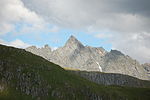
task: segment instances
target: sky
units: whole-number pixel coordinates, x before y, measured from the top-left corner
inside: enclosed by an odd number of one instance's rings
[[[130,56],[135,59],[143,63],[147,62],[150,63],[150,0],[0,0],[0,44],[10,45],[16,47],[21,48],[25,48],[29,46],[34,45],[40,47],[46,44],[53,48],[55,48],[63,46],[69,37],[73,35],[80,41],[85,45],[96,47],[102,47],[109,51],[112,49],[116,49],[119,50],[125,54]]]

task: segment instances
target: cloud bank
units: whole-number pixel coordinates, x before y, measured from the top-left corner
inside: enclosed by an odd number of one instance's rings
[[[29,44],[25,43],[22,41],[18,39],[15,40],[10,42],[7,42],[1,39],[0,40],[0,44],[5,44],[3,45],[11,46],[19,48],[25,48],[31,46]]]

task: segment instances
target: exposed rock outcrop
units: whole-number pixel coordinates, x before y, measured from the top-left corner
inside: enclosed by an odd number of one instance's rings
[[[31,52],[37,55],[44,57],[45,59],[49,59],[49,55],[50,56],[52,51],[50,47],[47,45],[45,45],[45,46],[41,48],[37,48],[36,46],[31,46],[27,48],[26,49],[26,50]]]
[[[146,64],[142,64],[142,65],[144,68],[150,80],[150,63],[144,63]]]
[[[127,75],[118,74],[112,73],[108,73],[94,72],[78,71],[68,71],[74,73],[91,81],[99,84],[108,85],[117,85],[122,86],[135,87],[139,87],[150,88],[150,82],[148,81],[141,80]]]

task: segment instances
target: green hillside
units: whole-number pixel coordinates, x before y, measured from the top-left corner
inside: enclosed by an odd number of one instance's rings
[[[27,52],[24,50],[6,46],[0,45],[0,100],[150,100],[150,89],[148,88],[133,88],[129,87],[109,86],[99,85],[82,78],[70,72],[66,71],[59,66],[50,62],[49,62],[41,57],[34,55],[31,53]]]

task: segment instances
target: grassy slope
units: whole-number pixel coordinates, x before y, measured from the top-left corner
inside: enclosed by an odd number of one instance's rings
[[[30,72],[30,71],[34,73],[35,72],[39,74],[51,87],[51,89],[49,89],[49,95],[45,97],[42,98],[42,100],[48,100],[54,99],[52,100],[57,100],[61,98],[61,100],[74,100],[72,99],[81,100],[86,100],[90,99],[90,95],[86,95],[89,94],[94,94],[98,95],[102,97],[106,100],[110,99],[111,100],[119,100],[119,98],[128,98],[128,100],[150,100],[150,89],[142,88],[131,88],[127,87],[109,86],[105,86],[96,84],[89,81],[73,74],[66,71],[59,66],[49,62],[46,60],[38,56],[36,56],[30,53],[25,51],[25,50],[8,47],[1,45],[0,46],[0,61],[6,61],[11,62],[12,66],[8,69],[15,74],[15,70],[17,70],[18,66],[19,66],[27,64],[29,66],[28,67],[23,69],[24,73]],[[29,95],[22,93],[18,90],[14,89],[16,88],[12,86],[5,86],[8,88],[4,89],[6,90],[0,91],[0,100],[33,100],[38,98],[33,97],[33,98]],[[59,92],[58,93],[60,97],[54,95],[54,96],[51,95],[53,91]],[[11,84],[16,84],[17,79],[14,78]]]

